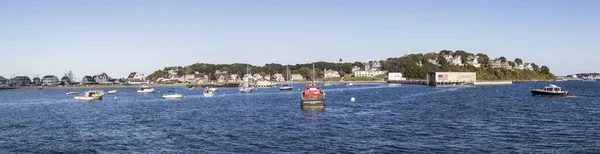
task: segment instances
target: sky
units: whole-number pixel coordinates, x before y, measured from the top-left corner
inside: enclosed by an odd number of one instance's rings
[[[139,0],[102,0],[92,1],[70,0],[0,0],[0,76],[9,77],[13,75],[41,76],[50,74],[60,76],[71,70],[77,78],[105,72],[114,78],[126,77],[132,71],[148,74],[168,66],[185,66],[195,63],[249,63],[255,65],[270,63],[292,64],[319,61],[336,61],[341,58],[348,62],[378,60],[415,53],[438,52],[445,49],[462,50],[473,53],[485,53],[492,57],[504,56],[509,59],[521,58],[525,61],[548,66],[555,75],[564,75],[582,72],[600,72],[600,27],[600,1],[588,0],[363,0]]]

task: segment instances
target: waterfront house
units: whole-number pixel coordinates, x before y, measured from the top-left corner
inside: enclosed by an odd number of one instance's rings
[[[60,81],[60,84],[63,85],[71,85],[71,79],[67,76],[66,75],[62,77]]]
[[[259,74],[254,74],[253,79],[255,80],[259,80],[263,79],[263,76]]]
[[[29,77],[25,76],[17,76],[15,77],[10,80],[10,84],[12,84],[14,86],[29,86],[31,83],[31,79]]]
[[[54,86],[59,84],[60,82],[59,78],[54,75],[47,75],[42,78],[42,85],[49,86]]]
[[[385,70],[369,70],[365,71],[358,71],[354,72],[354,76],[357,77],[374,77],[380,75],[385,74],[388,72]]]
[[[304,77],[302,75],[298,74],[291,74],[291,81],[303,81],[304,79]]]
[[[41,79],[38,77],[34,77],[33,80],[32,85],[38,86],[41,85]]]
[[[359,68],[361,67],[355,66],[354,65],[351,71],[353,73],[357,71],[358,71],[362,70]]]
[[[329,69],[325,71],[324,74],[324,78],[335,78],[340,77],[340,75],[338,71],[334,71],[334,70]]]
[[[1,76],[0,77],[0,87],[7,87],[9,82],[7,81],[9,80]]]
[[[97,83],[92,76],[84,76],[81,81],[81,84],[97,84]]]
[[[406,78],[403,78],[403,77],[402,73],[398,72],[392,72],[388,73],[388,81],[395,81],[406,80]]]
[[[184,78],[185,82],[191,82],[195,81],[196,78],[195,75],[184,75]]]
[[[475,83],[476,79],[476,73],[474,72],[429,72],[431,73],[427,73],[427,84],[431,86],[444,85],[462,85],[460,84],[468,85],[472,85]]]
[[[432,64],[436,65],[437,66],[442,66],[438,63],[437,59],[428,59],[427,61]]]
[[[228,82],[234,83],[239,81],[240,79],[239,80],[239,75],[237,74],[231,74],[229,77]]]
[[[534,70],[532,65],[530,64],[532,63],[525,63],[523,67],[525,67],[523,68],[529,70],[533,71]]]
[[[275,81],[280,81],[278,82],[285,81],[286,80],[284,76],[282,75],[284,74],[276,73],[278,74],[274,74],[273,77]]]
[[[108,84],[112,83],[110,81],[110,77],[105,73],[101,73],[101,74],[93,76],[94,81],[99,84]]]
[[[219,75],[218,79],[217,77],[217,82],[219,83],[223,83],[227,81],[226,79],[227,79],[225,75]]]

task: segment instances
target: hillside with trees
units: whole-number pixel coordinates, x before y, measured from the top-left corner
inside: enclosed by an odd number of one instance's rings
[[[402,72],[406,78],[413,79],[426,79],[426,72],[477,72],[477,80],[511,80],[515,81],[532,80],[551,80],[556,78],[546,66],[539,66],[534,63],[526,63],[520,58],[511,61],[504,57],[491,59],[485,54],[481,53],[475,54],[460,50],[455,51],[443,50],[437,53],[413,54],[376,61],[369,62],[378,62],[382,65],[381,69],[391,72]],[[216,79],[218,75],[226,75],[224,74],[215,74],[216,71],[227,72],[227,75],[232,74],[237,74],[241,76],[246,73],[247,66],[253,74],[268,75],[279,73],[285,74],[287,65],[293,74],[300,74],[306,77],[311,76],[312,63],[289,65],[271,63],[260,66],[255,66],[241,63],[227,64],[219,64],[197,63],[184,67],[180,66],[168,67],[156,71],[147,77],[148,80],[154,81],[160,78],[169,78],[168,70],[176,70],[178,75],[194,75],[198,78],[208,74],[212,80]],[[328,69],[334,70],[339,72],[341,76],[351,75],[353,66],[363,67],[363,63],[359,62],[348,63],[320,62],[314,62],[316,72],[319,77],[323,77],[323,70]]]

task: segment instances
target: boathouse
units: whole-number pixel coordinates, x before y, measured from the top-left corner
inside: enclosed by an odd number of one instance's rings
[[[427,74],[427,85],[434,86],[472,86],[475,84],[476,80],[476,73],[474,72],[431,72]]]

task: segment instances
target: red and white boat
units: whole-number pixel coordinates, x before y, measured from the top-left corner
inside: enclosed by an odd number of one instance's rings
[[[323,109],[325,104],[326,95],[324,91],[321,88],[321,87],[316,84],[314,80],[314,63],[313,66],[313,83],[310,84],[305,87],[304,90],[301,95],[301,107],[304,109]]]

